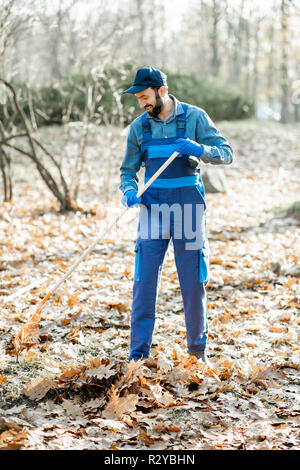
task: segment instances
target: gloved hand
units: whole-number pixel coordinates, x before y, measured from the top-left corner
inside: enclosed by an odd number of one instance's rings
[[[126,190],[124,194],[121,201],[124,207],[128,206],[129,207],[137,207],[138,205],[141,201],[141,197],[137,198],[136,195],[137,195],[137,191],[135,190]]]
[[[176,140],[174,150],[188,156],[194,156],[199,157],[203,154],[204,150],[204,148],[202,144],[198,144],[198,143],[194,141],[189,139],[180,138]]]

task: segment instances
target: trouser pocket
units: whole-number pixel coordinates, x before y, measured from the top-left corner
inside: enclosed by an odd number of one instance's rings
[[[199,250],[199,282],[207,284],[209,279],[209,255],[208,250],[207,248],[203,248]]]
[[[140,281],[141,273],[141,245],[140,241],[137,241],[135,247],[135,269],[134,280],[136,281]]]
[[[205,192],[203,183],[201,184],[199,184],[195,185],[195,190],[196,188],[197,193],[200,197],[201,200],[204,205],[205,210],[206,208],[206,203]]]

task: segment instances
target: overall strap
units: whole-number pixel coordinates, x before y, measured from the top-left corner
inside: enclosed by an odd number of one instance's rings
[[[177,116],[177,137],[180,138],[184,138],[185,136],[185,124],[188,105],[182,102],[183,114]]]
[[[147,142],[152,139],[152,135],[151,126],[149,119],[147,117],[148,113],[146,111],[142,116],[142,125],[143,139],[143,143]]]
[[[176,134],[177,138],[184,138],[185,136],[185,124],[188,105],[182,102],[183,114],[177,116],[177,130]],[[147,117],[148,113],[146,112],[142,114],[142,125],[143,139],[143,143],[145,143],[151,140],[152,139],[152,135],[151,126],[149,119]]]

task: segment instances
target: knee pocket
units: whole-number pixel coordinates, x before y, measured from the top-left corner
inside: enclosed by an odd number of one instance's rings
[[[209,279],[209,255],[208,250],[207,248],[203,248],[199,250],[199,282],[202,283],[207,284]]]
[[[135,245],[135,250],[134,248],[135,254],[135,265],[134,280],[136,281],[140,281],[141,275],[141,244],[139,240],[138,240]]]

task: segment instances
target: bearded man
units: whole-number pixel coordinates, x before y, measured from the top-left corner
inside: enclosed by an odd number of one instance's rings
[[[206,229],[205,213],[206,209],[205,191],[198,166],[199,161],[216,165],[224,164],[229,165],[233,160],[233,151],[227,140],[223,137],[205,111],[199,107],[178,101],[174,96],[168,93],[167,76],[161,71],[153,67],[142,67],[136,73],[133,86],[123,92],[134,94],[140,106],[145,112],[134,120],[130,126],[125,154],[121,166],[121,183],[120,188],[123,193],[122,204],[131,207],[141,204],[137,238],[135,248],[135,267],[131,321],[131,331],[129,360],[136,360],[149,357],[155,320],[156,303],[159,281],[165,255],[171,240],[173,242],[175,261],[182,295],[185,315],[187,348],[189,354],[207,363],[206,345],[208,333],[206,291],[209,275],[209,250]],[[138,173],[143,165],[145,169],[145,184],[158,169],[175,151],[180,153],[143,194],[141,198],[137,198],[138,182]]]

